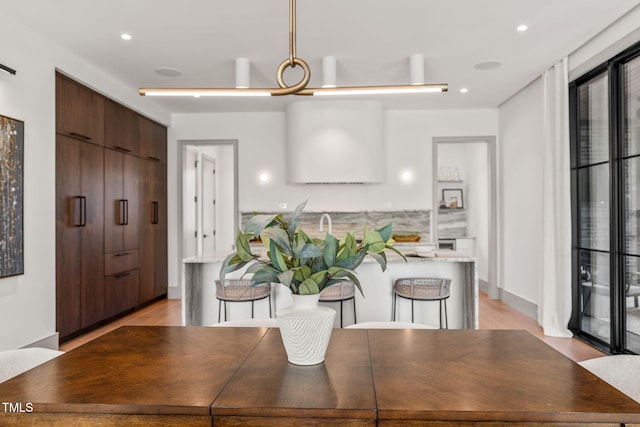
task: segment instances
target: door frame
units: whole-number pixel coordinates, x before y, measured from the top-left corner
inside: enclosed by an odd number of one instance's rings
[[[437,241],[438,235],[438,217],[436,213],[439,204],[438,189],[438,146],[446,144],[482,143],[487,145],[487,168],[489,172],[488,183],[489,199],[488,208],[488,252],[487,256],[488,262],[488,286],[487,293],[490,299],[499,299],[498,254],[499,231],[498,227],[497,178],[497,159],[496,136],[463,136],[457,137],[432,137],[432,161],[433,165],[432,174],[432,199],[432,216],[431,220],[432,226],[432,240]]]
[[[234,180],[233,184],[234,202],[234,225],[234,230],[237,230],[240,222],[239,215],[239,175],[238,140],[177,140],[178,156],[177,163],[179,166],[177,169],[177,198],[178,205],[177,214],[177,240],[179,243],[177,246],[177,267],[180,290],[180,295],[183,295],[185,276],[184,272],[183,255],[183,198],[184,178],[183,173],[185,152],[188,146],[232,146],[233,150]]]

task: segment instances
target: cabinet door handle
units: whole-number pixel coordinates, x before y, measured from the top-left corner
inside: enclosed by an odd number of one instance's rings
[[[117,150],[125,152],[131,152],[131,149],[128,149],[128,148],[116,145],[113,147]]]
[[[78,201],[79,211],[79,221],[75,222],[74,220],[74,226],[79,227],[85,227],[86,225],[86,197],[84,196],[76,196],[74,199]]]
[[[89,141],[89,140],[93,139],[91,137],[81,134],[74,132],[72,132],[68,133],[72,136]]]
[[[126,277],[131,276],[131,274],[130,272],[126,272],[124,273],[120,273],[115,275],[115,278],[119,279],[122,278]]]
[[[119,205],[119,224],[117,225],[128,225],[128,200],[124,199],[122,199],[118,201]]]
[[[148,159],[153,161],[160,162],[161,160],[162,159],[152,156],[147,156]]]
[[[121,252],[123,253],[118,253],[114,255],[117,257],[126,256],[131,255],[131,252]]]
[[[87,214],[86,209],[86,200],[87,200],[85,196],[81,196],[80,199],[80,226],[85,227],[86,227]]]
[[[153,213],[152,222],[150,223],[154,224],[154,225],[159,223],[159,202],[155,201],[151,203],[153,204],[152,205]]]

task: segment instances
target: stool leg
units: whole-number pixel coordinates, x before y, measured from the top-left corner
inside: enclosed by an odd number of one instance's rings
[[[340,303],[340,328],[344,327],[343,326],[343,300],[341,300]]]
[[[227,303],[228,302],[224,301],[224,319],[226,322],[228,318],[227,315]]]
[[[412,298],[411,303],[411,320],[413,324],[414,322],[414,301]]]
[[[445,298],[444,302],[445,314],[445,328],[448,329],[448,323],[447,306],[447,302]]]
[[[392,297],[392,321],[395,321],[396,319],[396,296],[395,292],[393,292]]]
[[[221,306],[222,300],[219,300],[218,315],[218,323],[220,323],[221,319]]]
[[[441,330],[442,328],[442,310],[443,300],[440,300],[439,303],[439,324]]]
[[[354,324],[357,324],[356,309],[356,300],[354,295],[353,301],[353,305],[354,319]]]
[[[272,310],[271,301],[271,297],[270,293],[268,297],[269,307],[269,318],[272,318]]]
[[[254,316],[254,301],[251,301],[251,317],[253,320]]]

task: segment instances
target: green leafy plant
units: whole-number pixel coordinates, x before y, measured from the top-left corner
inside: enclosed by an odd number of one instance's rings
[[[369,232],[365,231],[361,242],[357,241],[354,233],[350,232],[340,240],[327,232],[325,239],[311,238],[302,230],[298,228],[301,214],[307,202],[303,201],[288,217],[281,214],[272,215],[256,214],[245,224],[244,231],[239,230],[236,237],[236,252],[230,255],[224,260],[220,273],[220,280],[223,282],[226,274],[243,268],[248,265],[245,275],[251,274],[252,286],[267,282],[280,283],[288,287],[293,294],[318,294],[325,288],[345,280],[353,282],[360,292],[364,295],[355,271],[367,254],[381,265],[382,271],[386,270],[387,262],[385,250],[390,250],[398,254],[406,261],[405,256],[393,247],[392,230],[391,224]],[[266,258],[262,259],[252,251],[248,241],[259,237],[266,250]]]

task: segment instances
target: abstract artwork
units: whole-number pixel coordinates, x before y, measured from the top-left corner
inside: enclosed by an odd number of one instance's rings
[[[14,276],[24,273],[23,244],[23,167],[24,135],[24,122],[0,115],[0,277]]]

